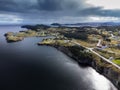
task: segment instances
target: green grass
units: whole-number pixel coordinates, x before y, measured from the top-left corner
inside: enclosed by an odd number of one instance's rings
[[[94,49],[94,51],[96,51],[98,53],[102,56],[108,59],[111,57],[115,57],[115,54],[113,53],[108,52],[104,50],[100,50]]]
[[[118,65],[120,66],[120,59],[116,59],[116,60],[111,61]]]
[[[70,42],[65,42],[65,40],[56,39],[58,40],[50,39],[45,39],[41,42],[39,43],[44,44],[48,44],[53,45],[66,46],[72,46],[74,44]]]

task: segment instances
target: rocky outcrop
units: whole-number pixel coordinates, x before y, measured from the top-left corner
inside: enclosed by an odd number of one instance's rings
[[[7,42],[17,42],[22,40],[27,37],[44,37],[48,35],[44,33],[46,31],[41,31],[39,32],[31,30],[26,30],[28,31],[21,31],[16,33],[12,32],[5,33],[5,35],[4,35],[6,38]]]
[[[38,45],[43,45],[52,46],[56,48],[64,53],[75,60],[81,65],[88,65],[92,67],[98,72],[106,77],[120,90],[120,68],[115,65],[111,63],[106,60],[104,59],[106,58],[101,57],[98,55],[94,53],[90,50],[86,48],[79,45],[74,45],[76,44],[68,45],[70,44],[66,45],[57,43],[50,43],[48,42],[46,43],[42,41],[43,42],[39,42]]]
[[[118,69],[117,67],[114,66],[114,65],[111,65],[110,63],[104,61],[103,59],[101,59],[102,63],[104,63],[104,65],[98,65],[95,61],[92,61],[92,64],[91,65],[94,69],[96,69],[96,71],[98,71],[100,74],[104,75],[106,77],[120,90],[120,69]],[[105,65],[105,66],[104,66]]]
[[[91,54],[93,58],[92,59],[88,57],[82,57],[82,58],[74,54],[74,52],[71,52],[70,48],[61,46],[55,46],[55,48],[56,48],[64,53],[75,60],[80,64],[84,65],[88,65],[92,67],[98,72],[106,77],[120,90],[120,69],[119,69],[110,63],[109,63],[104,60],[102,59],[104,58],[101,58],[94,54]]]
[[[10,42],[8,43],[13,42],[21,41],[25,38],[19,36],[15,36],[13,32],[9,32],[5,34],[5,35],[7,42]]]

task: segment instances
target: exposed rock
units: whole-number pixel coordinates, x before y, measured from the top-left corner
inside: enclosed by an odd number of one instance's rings
[[[5,36],[13,36],[15,34],[12,32],[8,32],[3,35]]]
[[[7,36],[6,38],[7,42],[10,42],[8,43],[13,42],[21,41],[25,38],[21,37],[11,36]]]
[[[16,35],[12,32],[9,32],[5,34],[5,35],[7,42],[12,43],[10,42],[15,42],[23,40],[25,38],[18,36],[14,36]]]
[[[92,67],[98,72],[106,77],[120,90],[120,69],[119,69],[115,66],[110,63],[107,62],[101,58],[96,55],[92,53],[87,53],[83,52],[85,48],[83,50],[83,46],[82,48],[80,47],[81,48],[77,47],[74,51],[73,49],[75,48],[61,46],[59,45],[55,46],[54,47],[56,48],[64,53],[75,60],[80,64],[84,65],[88,65]],[[43,44],[41,45],[46,45],[47,44]],[[53,46],[54,45],[51,45],[49,46]],[[86,53],[85,54],[85,55],[82,54]],[[42,44],[38,44],[40,45]],[[78,51],[75,51],[76,50]]]

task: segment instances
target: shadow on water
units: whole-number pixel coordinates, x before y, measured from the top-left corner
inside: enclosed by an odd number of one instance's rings
[[[36,37],[31,38],[27,38],[24,40],[20,42],[14,43],[6,43],[3,36],[1,35],[0,34],[0,39],[2,42],[2,44],[0,46],[0,89],[3,90],[9,90],[7,89],[16,90],[116,90],[114,86],[105,78],[97,73],[95,70],[90,67],[81,66],[79,65],[73,60],[54,48],[45,46],[37,46],[36,43],[43,39],[41,38],[34,38]]]

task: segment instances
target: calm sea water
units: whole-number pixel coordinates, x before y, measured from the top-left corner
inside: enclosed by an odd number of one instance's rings
[[[37,46],[37,42],[41,41],[44,38],[38,38],[34,37],[30,38],[27,38],[20,42],[12,43],[7,43],[4,36],[3,36],[5,32],[11,31],[16,32],[20,30],[23,30],[18,26],[0,26],[0,90],[117,90],[110,81],[106,79],[106,78],[99,74],[93,69],[90,67],[82,67],[79,65],[73,60],[61,52],[55,49],[55,48],[44,46]]]

